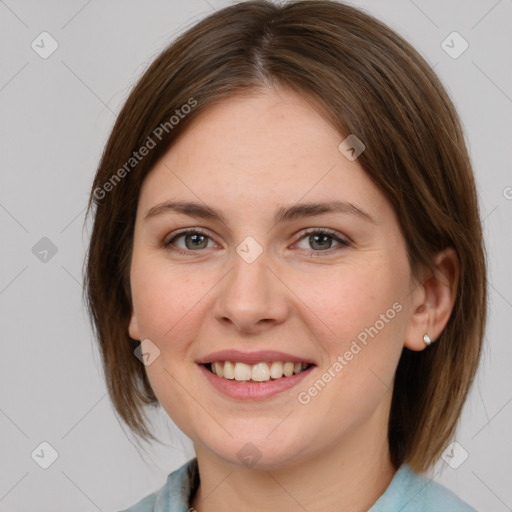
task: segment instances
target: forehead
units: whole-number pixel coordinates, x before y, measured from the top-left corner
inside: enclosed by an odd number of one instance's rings
[[[295,202],[322,200],[343,200],[361,205],[378,217],[385,200],[358,162],[349,160],[338,150],[343,138],[316,109],[308,99],[291,90],[269,90],[248,96],[236,96],[210,107],[198,116],[183,135],[167,152],[146,177],[140,198],[142,209],[146,211],[156,203],[171,199],[184,199],[225,206],[232,204],[236,208],[265,208]]]
[[[243,162],[246,170],[270,170],[282,162],[296,167],[301,160],[318,158],[318,153],[328,151],[332,155],[341,140],[340,136],[332,127],[315,109],[308,98],[288,89],[270,89],[262,91],[255,91],[249,95],[239,95],[231,97],[210,107],[195,119],[185,135],[174,147],[175,151],[171,151],[178,162],[196,158],[202,161],[212,158],[225,164],[234,161],[238,169]]]

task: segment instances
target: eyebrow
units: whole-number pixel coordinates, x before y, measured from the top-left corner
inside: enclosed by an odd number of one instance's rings
[[[274,223],[276,224],[290,221],[302,218],[315,216],[328,213],[340,213],[353,215],[373,224],[378,225],[377,221],[369,214],[357,206],[349,202],[337,200],[318,203],[300,203],[289,206],[282,206],[277,209],[274,216]],[[211,220],[216,220],[221,222],[227,224],[226,216],[221,212],[214,209],[206,205],[194,202],[178,201],[166,201],[153,206],[146,214],[143,221],[171,212],[177,212],[188,216]]]

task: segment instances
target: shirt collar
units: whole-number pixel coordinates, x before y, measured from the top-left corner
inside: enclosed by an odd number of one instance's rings
[[[432,480],[414,472],[408,464],[404,463],[399,468],[385,491],[367,512],[395,512],[398,506],[400,510],[413,510],[418,511],[423,510],[424,501],[432,498],[431,492],[447,500],[456,500],[447,502],[454,504],[453,510],[463,510],[454,506],[461,506],[465,503],[460,501],[448,491]],[[156,497],[153,512],[190,512],[191,502],[199,486],[200,481],[197,458],[193,458],[169,475],[166,483]],[[464,510],[475,511],[471,507],[467,506]]]
[[[172,473],[168,475],[167,481],[161,492],[157,495],[154,506],[153,512],[189,512],[190,502],[194,496],[199,486],[200,481],[197,460],[197,458],[193,458]]]

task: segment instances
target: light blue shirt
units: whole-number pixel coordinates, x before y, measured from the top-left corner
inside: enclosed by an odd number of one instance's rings
[[[407,464],[403,464],[396,473],[386,490],[367,512],[478,512],[444,486],[424,476],[414,472]],[[194,495],[199,484],[197,458],[193,458],[175,471],[168,475],[167,481],[161,489],[147,496],[131,507],[121,512],[193,512],[194,509],[190,506],[190,498]]]

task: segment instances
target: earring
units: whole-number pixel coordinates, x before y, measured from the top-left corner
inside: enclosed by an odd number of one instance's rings
[[[423,340],[426,346],[427,344],[427,346],[431,345],[432,341],[432,340],[427,333],[423,336]]]

